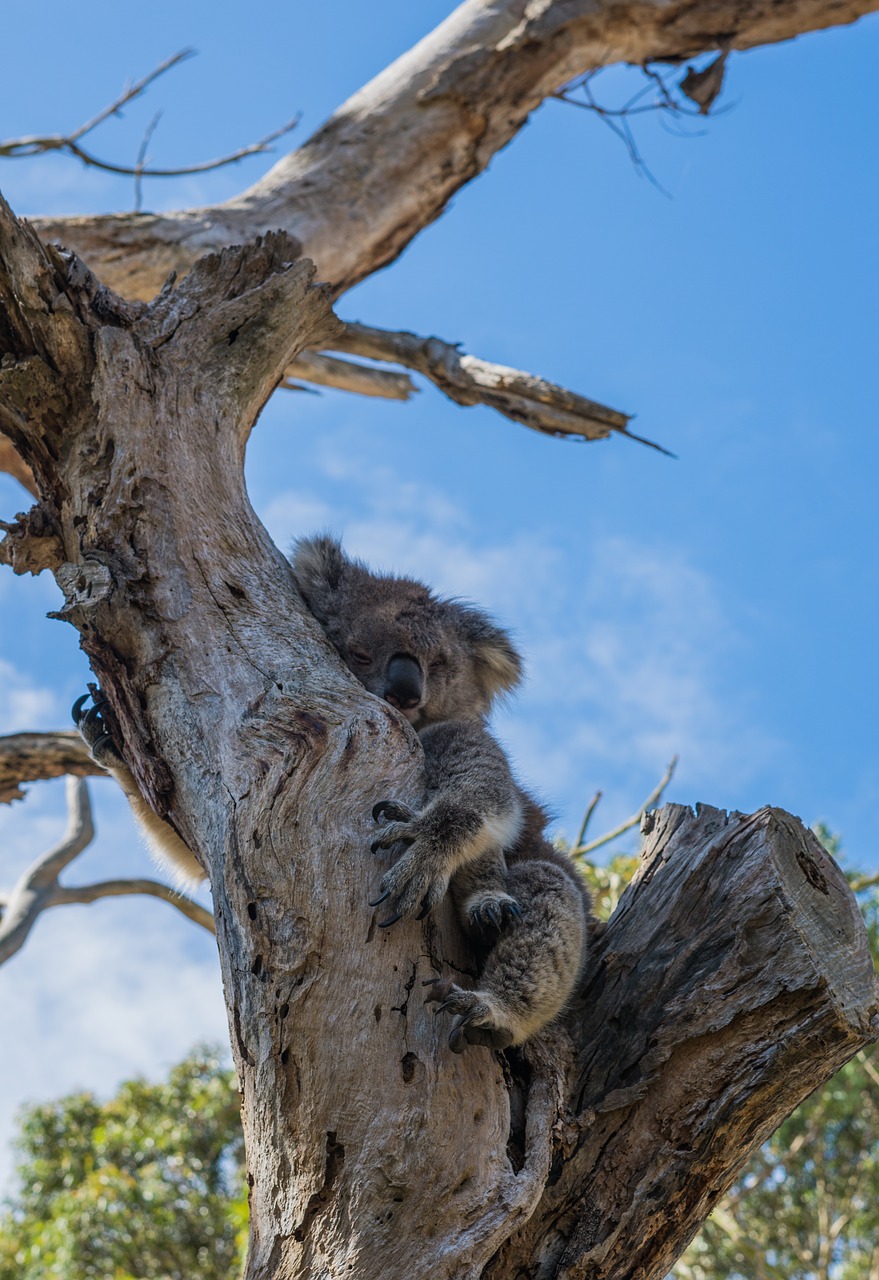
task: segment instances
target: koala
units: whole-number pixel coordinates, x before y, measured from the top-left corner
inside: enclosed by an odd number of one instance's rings
[[[390,914],[379,926],[388,927],[407,915],[422,918],[450,892],[458,917],[480,960],[479,987],[468,991],[447,978],[434,980],[427,998],[454,1015],[448,1044],[459,1053],[470,1043],[500,1049],[529,1040],[559,1013],[572,995],[584,963],[590,907],[587,890],[573,863],[545,840],[546,813],[514,780],[506,756],[485,726],[488,714],[498,697],[521,681],[522,662],[509,637],[487,614],[468,604],[436,597],[424,584],[406,578],[378,575],[346,555],[335,538],[321,536],[298,541],[292,557],[294,576],[302,597],[349,669],[368,690],[397,709],[417,731],[425,756],[425,794],[417,811],[391,797],[374,805],[373,820],[382,824],[371,851],[405,849],[383,876],[373,906],[387,903]]]
[[[436,597],[424,584],[406,578],[378,575],[348,556],[331,536],[300,539],[291,558],[294,577],[303,599],[348,668],[366,689],[396,708],[417,731],[425,757],[425,792],[418,810],[389,797],[376,803],[371,816],[380,827],[370,849],[400,854],[382,877],[373,907],[387,903],[388,916],[378,923],[385,929],[408,915],[423,918],[449,894],[479,962],[478,987],[469,991],[447,978],[431,980],[426,1000],[453,1015],[448,1044],[457,1053],[474,1044],[500,1049],[526,1042],[557,1016],[571,997],[585,961],[590,905],[587,890],[573,863],[545,840],[546,813],[514,779],[504,752],[486,728],[487,715],[498,698],[520,684],[523,663],[508,635],[484,612],[468,604]],[[90,693],[75,702],[72,715],[95,760],[119,782],[157,861],[184,887],[204,879],[203,869],[178,834],[149,807],[114,743],[103,715],[106,700],[96,690],[92,708],[85,709]]]

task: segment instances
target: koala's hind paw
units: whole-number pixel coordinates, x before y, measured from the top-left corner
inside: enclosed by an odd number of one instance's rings
[[[89,749],[95,762],[107,769],[112,769],[125,764],[114,744],[106,721],[101,714],[104,707],[108,705],[107,699],[100,693],[89,710],[83,710],[85,703],[93,696],[89,692],[76,700],[71,710],[73,721]]]
[[[482,894],[469,900],[466,904],[465,911],[467,921],[471,928],[478,931],[494,930],[499,933],[523,917],[523,911],[517,900],[508,894],[499,892]]]
[[[453,1052],[462,1053],[468,1045],[478,1045],[498,1050],[506,1049],[512,1042],[514,1037],[511,1029],[500,1025],[489,1003],[481,992],[464,990],[450,979],[434,979],[422,984],[433,988],[425,998],[425,1003],[439,1001],[435,1014],[447,1011],[455,1013],[449,1038],[449,1045]]]

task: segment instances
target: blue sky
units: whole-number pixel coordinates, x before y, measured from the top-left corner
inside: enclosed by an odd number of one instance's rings
[[[548,441],[483,409],[458,409],[428,387],[409,405],[279,393],[266,409],[249,447],[248,480],[254,504],[279,543],[326,525],[340,532],[353,552],[489,606],[515,633],[528,658],[529,684],[495,722],[523,778],[547,799],[569,835],[594,789],[605,791],[595,828],[613,826],[648,793],[674,752],[682,758],[668,798],[749,811],[770,802],[839,830],[852,863],[879,866],[873,828],[879,793],[877,655],[876,162],[874,71],[879,51],[879,19],[730,58],[723,112],[690,138],[673,137],[658,117],[638,120],[639,149],[668,196],[637,175],[620,141],[591,114],[551,102],[399,261],[339,301],[340,316],[460,340],[470,352],[528,369],[638,416],[635,429],[674,450],[675,461],[621,439],[590,445]],[[93,2],[76,16],[53,0],[5,13],[0,136],[72,129],[168,54],[191,44],[200,52],[93,139],[100,155],[130,161],[155,110],[165,111],[150,148],[157,164],[186,164],[237,148],[302,112],[296,140],[303,140],[335,106],[451,11],[451,3],[263,4],[256,24],[250,6],[158,2],[144,9]],[[0,1010],[19,1033],[0,1067],[4,1104],[81,1085],[106,1090],[124,1073],[160,1070],[199,1037],[225,1035],[213,944],[160,903],[110,902],[44,916],[25,950],[0,972]],[[58,597],[51,582],[15,579],[0,575],[0,732],[60,726],[89,675],[72,629],[44,618]],[[0,165],[0,188],[20,215],[130,209],[132,184],[55,157]],[[3,883],[60,833],[64,786],[44,783],[0,819]],[[74,872],[82,878],[147,870],[147,859],[109,782],[93,785],[101,838]],[[145,186],[145,208],[165,209],[225,198],[268,167],[261,157],[220,173]],[[28,505],[22,490],[0,477],[0,518]],[[606,73],[609,100],[637,72]]]

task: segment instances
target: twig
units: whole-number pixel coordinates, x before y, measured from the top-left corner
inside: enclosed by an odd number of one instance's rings
[[[577,843],[570,851],[571,857],[581,857],[608,843],[639,823],[645,812],[657,803],[672,777],[678,762],[678,756],[674,755],[662,779],[635,813],[616,828],[593,841],[586,844],[582,844],[582,831]],[[587,821],[595,804],[594,800],[587,814]]]
[[[879,885],[879,873],[863,876],[851,881],[851,888],[853,892],[857,893],[869,888]]]
[[[82,778],[67,777],[68,822],[64,837],[59,844],[40,856],[23,874],[10,892],[1,899],[3,909],[0,921],[0,965],[21,949],[40,914],[51,907],[76,903],[89,903],[105,897],[142,894],[156,897],[172,905],[194,922],[213,933],[214,926],[211,914],[198,904],[155,881],[138,878],[112,880],[84,886],[65,887],[59,884],[59,875],[93,840],[94,826],[87,784]]]
[[[727,53],[723,51],[709,66],[698,72],[690,65],[679,84],[669,86],[659,68],[646,63],[638,68],[648,81],[619,107],[609,107],[596,101],[591,84],[605,68],[599,67],[588,72],[552,95],[555,99],[595,114],[623,141],[633,165],[638,173],[646,177],[667,198],[671,194],[660,184],[649,168],[639,150],[629,122],[632,117],[653,112],[663,116],[692,119],[720,113],[711,110],[721,89]],[[698,137],[703,131],[691,132],[678,131],[676,137]],[[649,102],[642,101],[652,88],[656,96]]]
[[[161,118],[162,112],[158,110],[153,117],[144,133],[139,150],[135,166],[134,187],[135,197],[134,212],[140,212],[142,204],[142,177],[147,157],[146,155],[149,142]]]
[[[138,184],[143,177],[175,177],[205,172],[229,165],[249,156],[270,151],[270,144],[290,132],[298,123],[298,116],[256,142],[217,159],[174,168],[150,168],[143,163],[145,149],[158,117],[149,126],[134,166],[118,164],[102,160],[80,145],[80,140],[111,116],[121,114],[122,107],[141,95],[150,84],[171,68],[192,55],[195,51],[186,49],[167,59],[141,80],[125,89],[116,100],[79,128],[66,135],[36,135],[0,142],[0,158],[25,158],[56,151],[66,152],[89,167],[124,176],[133,176]],[[136,188],[139,209],[139,188]]]
[[[594,812],[603,795],[602,791],[598,789],[592,798],[587,808],[575,843],[573,848],[577,849],[582,845],[585,835],[587,829]]]

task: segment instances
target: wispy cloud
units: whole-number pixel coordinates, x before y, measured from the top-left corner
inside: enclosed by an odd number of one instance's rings
[[[390,469],[367,461],[357,450],[326,441],[317,450],[323,479],[321,502],[294,491],[274,501],[268,515],[273,533],[289,518],[285,533],[328,527],[343,534],[347,549],[376,567],[413,574],[445,594],[466,597],[490,609],[513,631],[526,656],[528,682],[513,704],[498,715],[497,726],[524,780],[547,796],[569,831],[593,789],[604,790],[607,821],[615,821],[642,799],[675,753],[681,756],[678,793],[711,799],[750,779],[782,745],[766,732],[756,709],[736,683],[736,667],[749,641],[733,627],[720,585],[696,564],[689,550],[654,539],[648,544],[625,534],[598,537],[579,548],[557,544],[539,527],[503,540],[470,518],[442,492],[414,482],[400,482]]]

